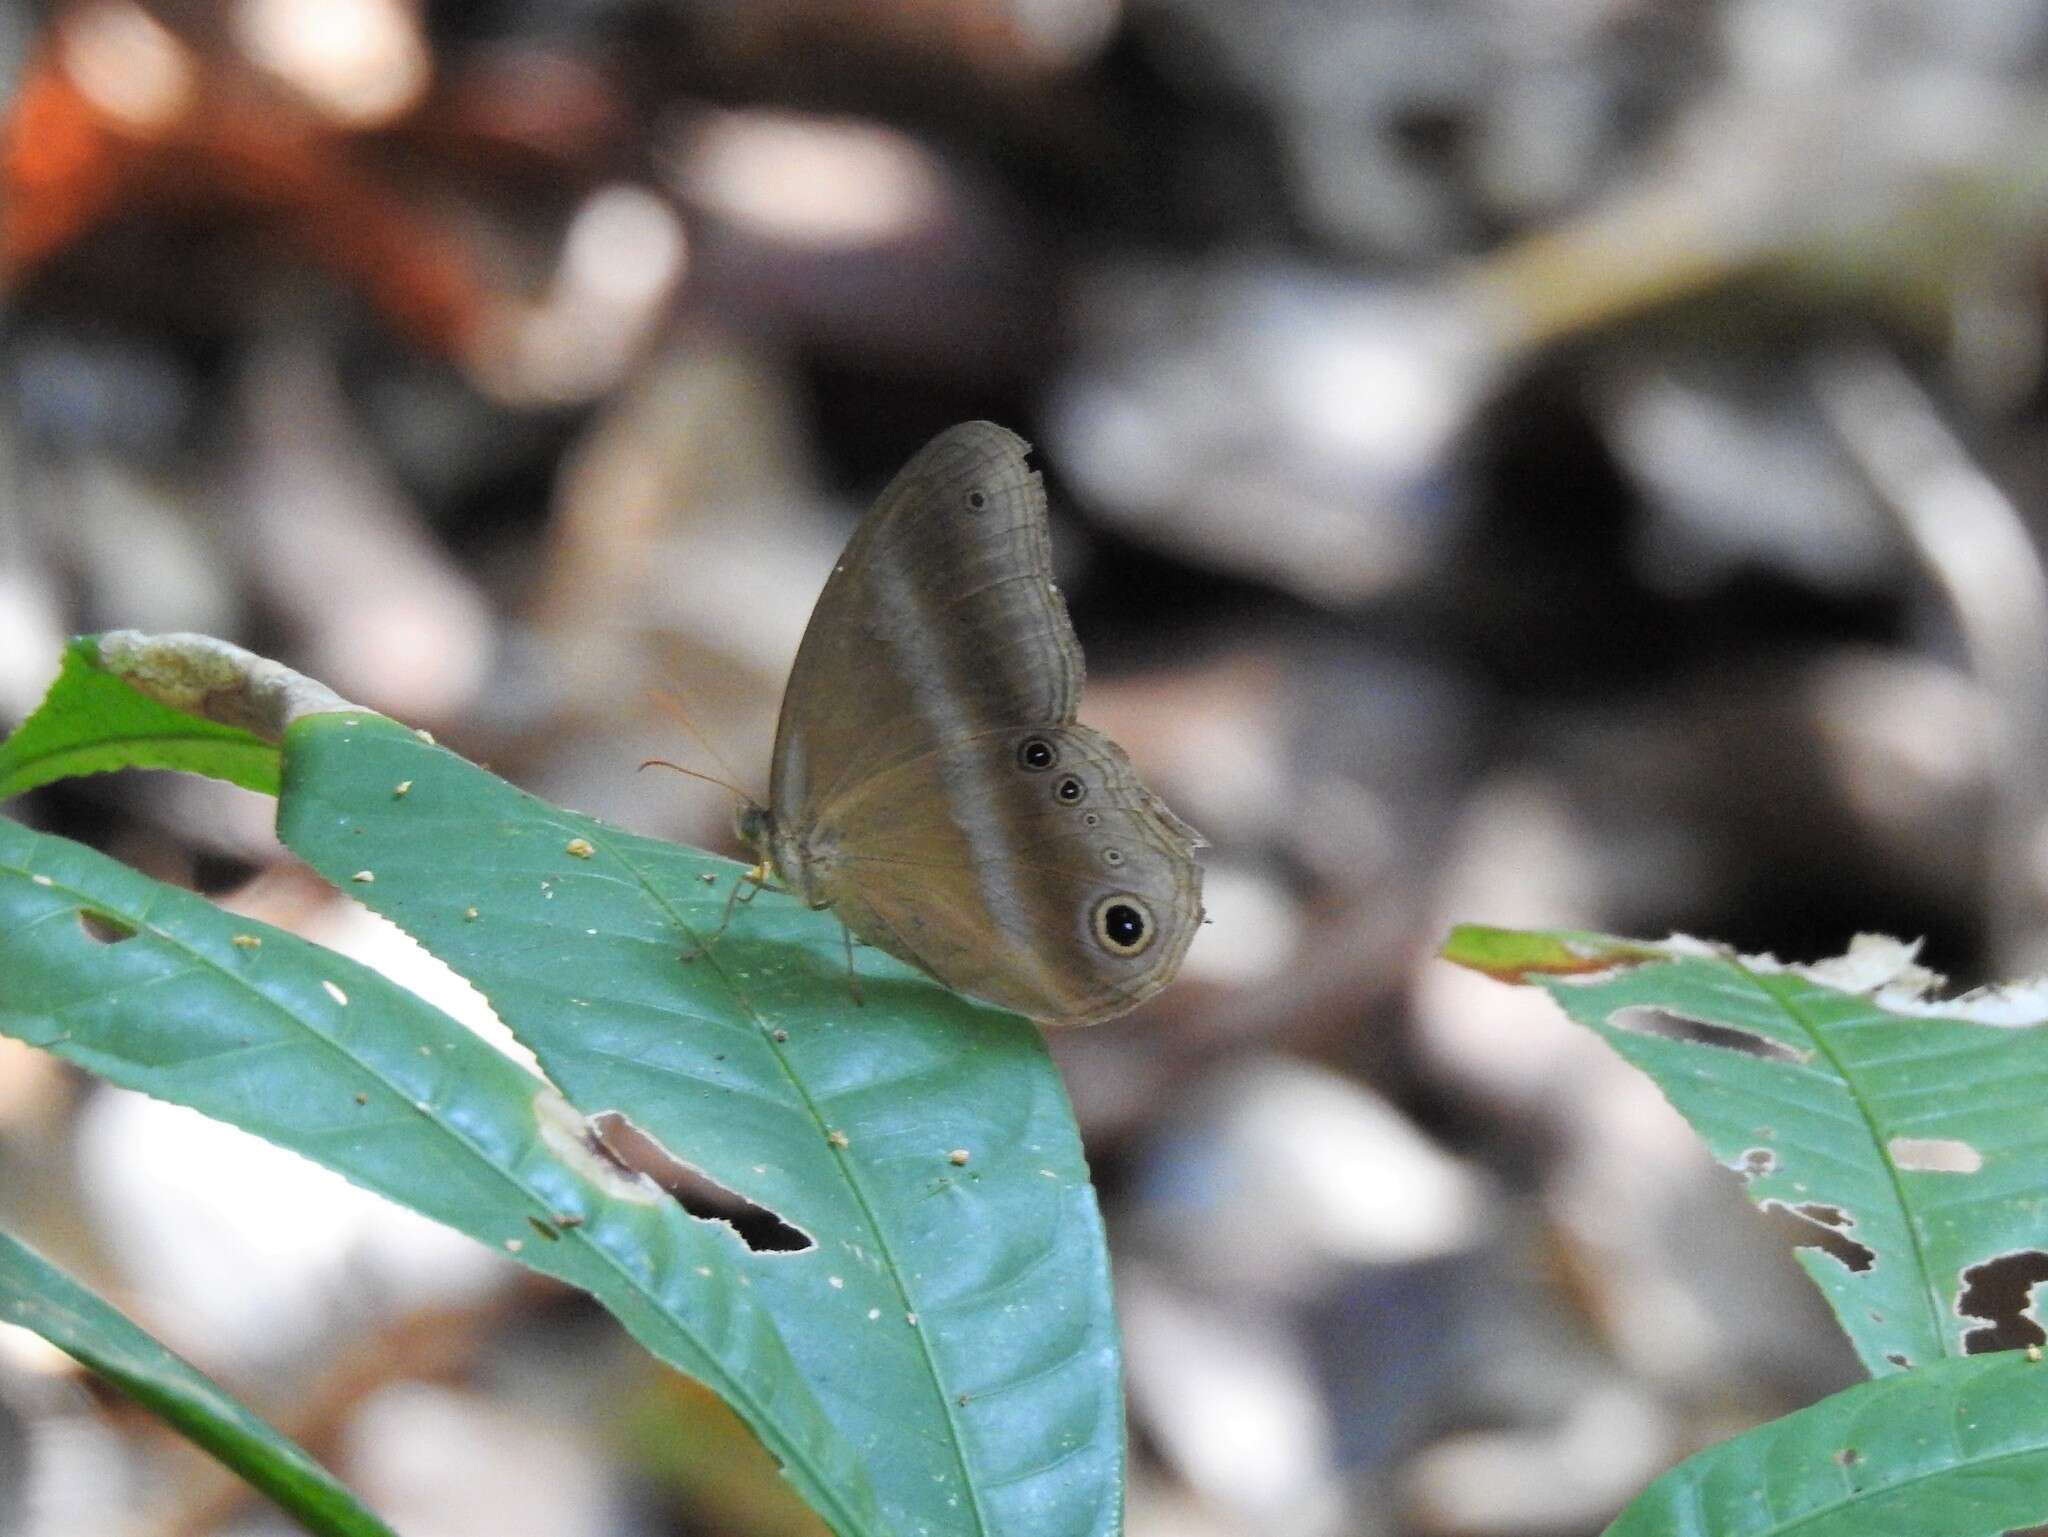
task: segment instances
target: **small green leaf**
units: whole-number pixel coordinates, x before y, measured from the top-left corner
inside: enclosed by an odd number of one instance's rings
[[[305,1451],[87,1289],[9,1235],[0,1232],[0,1320],[33,1331],[112,1382],[262,1491],[308,1530],[329,1537],[395,1537],[391,1530],[365,1509]]]
[[[1797,1251],[1873,1375],[1954,1356],[2044,1341],[2030,1292],[2048,1276],[2048,1024],[1991,1021],[2048,1018],[2048,1001],[2005,992],[1930,1003],[1923,994],[1932,981],[1894,941],[1866,941],[1839,961],[1798,968],[1678,940],[1657,946],[1580,934],[1516,934],[1464,928],[1445,954],[1494,976],[1532,982],[1651,1077],[1759,1204],[1790,1213],[1813,1237]]]
[[[1607,1530],[1606,1537],[2019,1537],[2048,1523],[2048,1366],[2021,1353],[2006,1352],[1962,1360],[1945,1360],[1855,1387],[1698,1454],[1652,1484]]]
[[[0,745],[0,800],[60,779],[133,767],[174,769],[207,775],[274,796],[279,786],[279,749],[244,726],[225,724],[177,709],[132,686],[128,677],[103,665],[98,636],[74,639],[65,651],[59,674],[36,711]]]

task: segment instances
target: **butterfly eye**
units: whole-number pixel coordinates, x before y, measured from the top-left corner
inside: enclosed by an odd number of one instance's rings
[[[1100,824],[1100,818],[1098,814],[1091,812],[1084,815],[1083,821],[1085,826],[1092,828]]]
[[[1125,861],[1125,856],[1121,850],[1113,847],[1103,849],[1102,854],[1105,863],[1113,868],[1122,866]]]
[[[1050,769],[1058,762],[1058,752],[1052,743],[1045,738],[1036,736],[1025,739],[1020,745],[1017,752],[1018,763],[1027,771],[1038,772]]]
[[[1055,798],[1062,803],[1069,805],[1077,804],[1085,798],[1086,789],[1079,777],[1068,775],[1060,780],[1055,788]]]
[[[1120,893],[1102,899],[1094,909],[1092,924],[1094,935],[1104,947],[1121,956],[1136,955],[1148,946],[1154,936],[1154,926],[1145,904],[1135,896]]]
[[[977,488],[967,492],[965,499],[965,504],[970,511],[977,512],[984,510],[988,504],[988,497],[985,491]]]

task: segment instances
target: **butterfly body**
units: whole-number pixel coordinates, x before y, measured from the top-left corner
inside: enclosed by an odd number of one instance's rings
[[[745,807],[738,828],[767,868],[806,905],[831,908],[854,935],[923,969],[955,989],[1053,1024],[1088,1024],[1124,1011],[1169,981],[1201,920],[1198,836],[1140,783],[1128,758],[1109,738],[1075,721],[1084,669],[1078,644],[1053,582],[1043,490],[1019,437],[989,423],[967,423],[939,435],[905,466],[859,527],[819,599],[792,672],[777,733],[769,807]]]

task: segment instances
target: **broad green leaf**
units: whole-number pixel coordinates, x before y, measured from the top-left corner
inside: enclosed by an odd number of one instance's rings
[[[421,999],[343,957],[150,880],[84,847],[0,820],[0,1032],[47,1049],[115,1083],[190,1107],[258,1134],[597,1296],[649,1350],[717,1390],[770,1446],[810,1502],[842,1533],[882,1531],[858,1457],[822,1414],[769,1316],[737,1279],[746,1253],[725,1230],[689,1217],[674,1202],[624,1185],[574,1140],[575,1121],[532,1075]]]
[[[330,1537],[395,1537],[391,1530],[365,1509],[305,1451],[87,1289],[11,1236],[0,1232],[0,1320],[32,1330],[112,1382],[262,1491],[310,1531]]]
[[[1606,1537],[2021,1537],[2048,1524],[2048,1365],[2017,1351],[1939,1362],[1858,1386],[1701,1453],[1658,1480],[1607,1529]]]
[[[1652,945],[1570,933],[1523,935],[1461,927],[1446,946],[1446,957],[1509,981],[1533,982],[1652,1078],[1759,1204],[1799,1217],[1814,1240],[1797,1251],[1870,1371],[1879,1375],[1953,1356],[2044,1341],[2032,1289],[2048,1281],[2048,1030],[2048,998],[2015,989],[1932,1003],[1924,996],[1933,981],[1895,941],[1860,941],[1847,958],[1798,968],[1681,941]]]
[[[671,1324],[699,1336],[700,1357],[636,1334],[731,1402],[840,1531],[1081,1536],[1121,1529],[1122,1431],[1116,1336],[1100,1220],[1063,1086],[1029,1023],[967,1002],[873,951],[857,951],[863,1005],[855,1003],[838,924],[770,890],[742,907],[710,955],[689,964],[682,957],[717,926],[737,865],[621,832],[539,802],[394,724],[364,712],[286,713],[281,835],[344,890],[390,916],[477,984],[579,1110],[618,1112],[693,1168],[777,1214],[809,1243],[801,1252],[750,1252],[726,1228],[675,1217],[719,1262],[658,1253],[651,1285],[677,1288]],[[211,1112],[327,1160],[275,1093]],[[821,1496],[813,1412],[852,1453],[845,1495]],[[497,1229],[358,1174],[360,1181],[495,1242]],[[472,1112],[445,1089],[430,1115],[468,1125]],[[733,1313],[762,1321],[773,1347],[728,1326]]]
[[[0,747],[0,800],[66,777],[134,767],[170,768],[205,774],[254,790],[275,795],[280,780],[277,748],[247,728],[185,712],[131,686],[133,654],[123,646],[124,631],[109,636],[76,638],[66,649],[59,674],[42,705]],[[247,686],[249,668],[237,665],[234,649],[212,641],[208,645],[230,655],[222,662],[204,646],[168,653],[192,660],[178,681],[189,693],[205,694],[209,668],[229,692]]]
[[[1036,1030],[1025,1021],[963,1000],[875,950],[856,951],[861,998],[855,1003],[839,924],[772,889],[741,905],[707,956],[683,960],[720,922],[738,865],[626,833],[540,802],[381,717],[310,716],[287,731],[279,832],[296,853],[412,934],[476,984],[561,1090],[586,1111],[616,1110],[686,1163],[780,1216],[812,1240],[808,1252],[744,1254],[739,1265],[836,1425],[865,1450],[888,1530],[1082,1537],[1120,1526],[1122,1432],[1118,1353],[1100,1220],[1065,1093]]]

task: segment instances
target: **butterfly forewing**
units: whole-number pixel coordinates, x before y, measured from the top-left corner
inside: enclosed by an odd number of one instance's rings
[[[1024,440],[992,423],[958,425],[933,440],[900,471],[857,530],[819,599],[794,664],[779,723],[770,801],[784,825],[802,829],[830,803],[888,765],[991,726],[1072,721],[1084,673],[1078,642],[1053,584],[1044,494],[1039,476],[1026,465]]]

